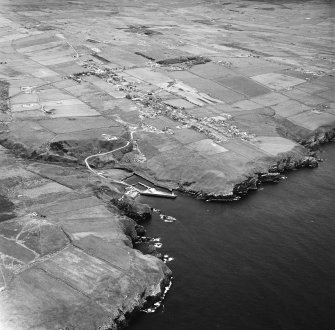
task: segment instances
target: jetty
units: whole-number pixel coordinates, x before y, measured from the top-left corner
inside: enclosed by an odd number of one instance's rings
[[[145,190],[141,190],[140,193],[142,195],[156,197],[168,198],[172,198],[174,199],[178,196],[172,192],[170,193],[168,193],[158,190],[157,189],[146,185],[140,182],[138,182],[138,184],[146,188]]]

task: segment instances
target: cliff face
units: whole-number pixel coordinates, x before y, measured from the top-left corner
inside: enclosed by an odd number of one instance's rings
[[[118,210],[106,206],[105,202],[96,197],[88,182],[88,173],[66,167],[36,163],[26,163],[13,158],[6,149],[0,148],[0,193],[7,196],[15,205],[15,217],[0,223],[0,253],[1,257],[0,300],[0,324],[2,329],[24,329],[40,327],[44,329],[66,328],[71,329],[112,329],[124,326],[135,313],[161,299],[170,280],[171,273],[167,266],[159,259],[150,255],[144,255],[132,247],[137,238],[136,223],[126,216],[122,216]]]

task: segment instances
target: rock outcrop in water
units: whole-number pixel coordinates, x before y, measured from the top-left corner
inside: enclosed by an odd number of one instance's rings
[[[107,203],[116,206],[124,214],[138,223],[140,223],[151,218],[152,213],[151,208],[149,205],[141,203],[137,201],[132,197],[127,195],[123,187],[119,187],[120,191],[118,192],[105,185],[101,185],[97,184],[95,188],[95,193],[99,198],[103,200]]]

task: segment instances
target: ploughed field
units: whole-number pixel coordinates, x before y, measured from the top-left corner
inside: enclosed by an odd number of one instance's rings
[[[163,185],[203,195],[227,196],[253,189],[264,173],[281,171],[286,167],[308,166],[311,161],[303,159],[307,152],[298,142],[310,145],[329,139],[335,123],[331,47],[332,34],[330,5],[325,2],[288,2],[280,5],[262,2],[242,1],[235,3],[215,2],[195,3],[185,1],[171,2],[81,2],[19,1],[4,3],[3,7],[7,14],[2,31],[3,56],[7,63],[1,65],[3,79],[10,83],[9,90],[11,110],[2,116],[9,130],[0,137],[4,145],[31,156],[61,161],[79,162],[105,139],[107,134],[118,137],[131,126],[137,127],[135,133],[136,146],[119,155],[118,164]],[[246,187],[236,186],[243,181]]]

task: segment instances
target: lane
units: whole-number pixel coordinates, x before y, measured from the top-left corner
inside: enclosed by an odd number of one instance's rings
[[[99,157],[111,154],[115,152],[123,149],[129,146],[133,141],[133,133],[134,133],[131,129],[130,132],[131,140],[129,141],[123,146],[111,151],[91,155],[85,158],[85,164],[89,171],[98,176],[111,182],[121,184],[130,188],[133,190],[136,190],[139,194],[140,190],[139,189],[123,181],[116,180],[108,178],[101,173],[102,172],[97,171],[90,166],[89,161],[91,159],[97,157]]]

